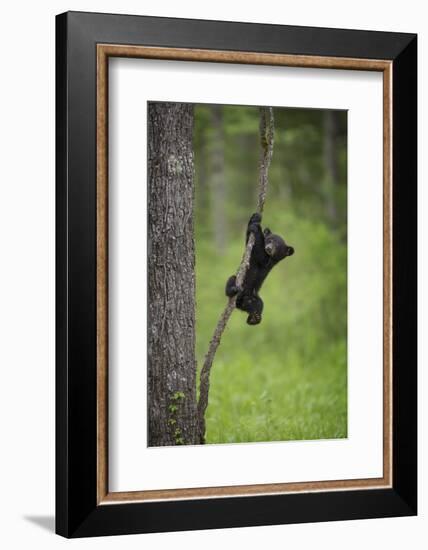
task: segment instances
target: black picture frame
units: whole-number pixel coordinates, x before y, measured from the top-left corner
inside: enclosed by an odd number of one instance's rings
[[[409,34],[133,16],[72,12],[56,16],[56,366],[56,533],[66,537],[76,537],[342,520],[415,515],[417,511],[417,298],[416,294],[417,252],[417,35]],[[96,237],[97,120],[96,115],[96,48],[99,43],[266,53],[392,61],[392,118],[392,218],[392,323],[393,479],[391,488],[327,491],[236,497],[97,504],[97,458]]]

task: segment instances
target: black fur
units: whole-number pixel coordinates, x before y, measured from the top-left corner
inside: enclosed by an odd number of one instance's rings
[[[229,278],[226,284],[226,296],[231,297],[237,295],[236,303],[236,307],[248,313],[247,324],[254,325],[261,323],[261,316],[263,309],[263,302],[258,293],[264,281],[271,270],[278,262],[294,253],[293,247],[288,246],[280,236],[273,234],[267,227],[262,232],[261,223],[261,215],[256,213],[251,216],[248,224],[246,236],[246,244],[252,232],[256,238],[251,253],[249,266],[243,284],[243,288],[239,289],[236,285],[236,276],[234,275]]]

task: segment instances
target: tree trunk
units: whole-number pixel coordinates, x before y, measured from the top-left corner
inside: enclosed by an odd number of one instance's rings
[[[336,193],[338,182],[338,171],[336,145],[336,141],[338,130],[338,123],[337,112],[332,110],[326,110],[324,113],[324,149],[325,179],[325,193],[327,214],[330,221],[335,224],[337,220]]]
[[[224,156],[224,146],[223,123],[222,106],[218,105],[211,106],[213,132],[212,149],[211,153],[212,163],[211,185],[213,206],[212,211],[213,232],[217,250],[221,253],[224,253],[227,236],[226,219],[225,213],[226,199],[225,177]]]
[[[192,142],[193,128],[193,105],[166,103],[150,103],[148,109],[148,302],[148,382],[149,446],[192,444],[197,443],[195,333],[195,258],[193,228],[194,171]]]

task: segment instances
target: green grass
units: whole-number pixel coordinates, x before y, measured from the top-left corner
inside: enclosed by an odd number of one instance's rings
[[[261,292],[265,304],[262,323],[256,326],[246,325],[246,313],[235,310],[223,335],[211,372],[211,383],[207,413],[207,443],[220,443],[343,438],[347,436],[346,278],[346,248],[325,225],[294,218],[273,210],[264,214],[272,230],[286,236],[287,242],[295,247],[297,253],[279,264],[269,276]],[[224,288],[227,277],[235,272],[243,252],[243,238],[237,239],[229,245],[226,255],[219,255],[212,247],[208,239],[199,235],[196,225],[196,355],[200,369],[216,323],[226,303]]]

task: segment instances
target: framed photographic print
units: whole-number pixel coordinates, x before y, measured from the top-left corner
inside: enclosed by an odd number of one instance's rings
[[[417,509],[416,436],[416,35],[407,34],[70,12],[57,16],[57,150],[57,231],[56,513],[58,534],[73,537],[414,515]]]

